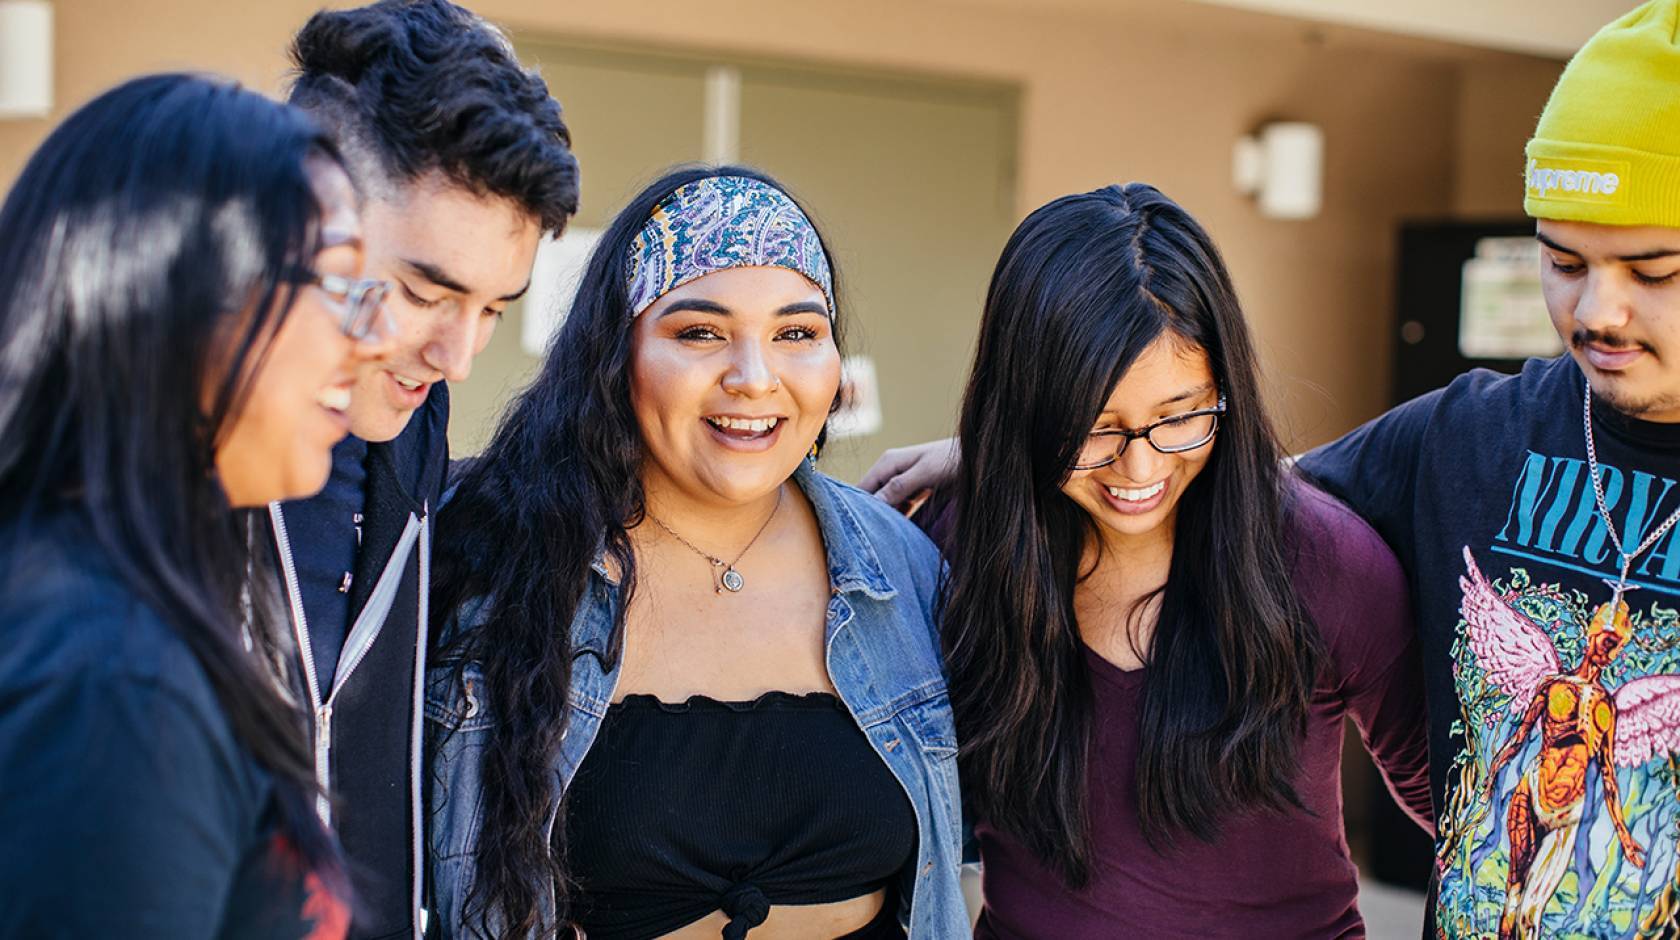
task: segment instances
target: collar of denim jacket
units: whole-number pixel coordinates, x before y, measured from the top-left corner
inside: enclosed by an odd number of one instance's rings
[[[826,548],[831,588],[835,593],[861,592],[877,600],[886,600],[896,596],[897,591],[885,574],[868,529],[843,496],[844,485],[816,471],[809,460],[801,462],[793,477],[812,504]]]

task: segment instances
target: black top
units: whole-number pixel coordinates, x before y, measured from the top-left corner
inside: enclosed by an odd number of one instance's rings
[[[338,660],[352,620],[351,593],[361,540],[365,498],[367,442],[348,434],[332,451],[332,471],[324,488],[315,497],[286,504],[285,517],[294,552],[302,603],[311,634],[311,647],[321,696],[326,696],[331,688]]]
[[[63,508],[22,530],[15,524],[0,527],[0,846],[0,938],[111,937],[166,940],[339,938],[349,912],[303,864],[276,824],[274,788],[270,777],[236,738],[202,667],[183,640],[115,573],[80,510]]]
[[[887,885],[916,856],[916,818],[908,796],[839,700],[831,694],[770,692],[752,702],[728,703],[698,695],[681,704],[665,704],[650,696],[632,695],[610,709],[568,792],[566,818],[567,853],[578,886],[575,917],[592,940],[629,940],[658,937],[720,910],[733,919],[723,936],[736,939],[763,922],[771,905],[831,903],[867,895]]]
[[[1519,933],[1557,936],[1624,931],[1631,910],[1636,928],[1648,912],[1670,909],[1667,893],[1679,889],[1673,753],[1680,750],[1680,623],[1680,527],[1669,530],[1629,571],[1625,641],[1588,657],[1587,641],[1601,612],[1607,622],[1618,565],[1591,486],[1582,423],[1584,376],[1569,357],[1529,361],[1518,376],[1477,370],[1301,458],[1299,467],[1369,520],[1395,551],[1411,580],[1423,656],[1431,736],[1431,765],[1440,844],[1438,926],[1452,935],[1494,935],[1509,904]],[[1638,542],[1680,506],[1680,425],[1636,421],[1595,402],[1594,428],[1604,494],[1615,529],[1629,543]],[[1536,781],[1545,783],[1560,850],[1524,863],[1543,836],[1532,810]],[[1575,750],[1574,780],[1540,758],[1557,759],[1573,742],[1597,744]],[[1580,724],[1582,702],[1595,703],[1591,725]]]

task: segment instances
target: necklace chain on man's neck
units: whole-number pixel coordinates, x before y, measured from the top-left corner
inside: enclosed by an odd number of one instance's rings
[[[744,587],[744,578],[735,567],[764,533],[779,511],[783,494],[779,487],[772,512],[733,561],[728,562],[701,549],[680,535],[651,512],[647,513],[648,518],[680,543],[709,562],[713,569],[715,594],[722,594],[726,588],[731,593],[739,593]]]
[[[1584,398],[1583,413],[1584,434],[1588,459],[1589,478],[1593,488],[1597,509],[1618,555],[1619,576],[1612,603],[1620,601],[1625,590],[1628,574],[1634,559],[1656,544],[1659,539],[1680,521],[1680,507],[1671,513],[1665,521],[1654,529],[1630,552],[1624,549],[1623,544],[1610,515],[1599,476],[1599,467],[1592,424],[1591,404],[1592,400],[1591,387],[1587,384]]]

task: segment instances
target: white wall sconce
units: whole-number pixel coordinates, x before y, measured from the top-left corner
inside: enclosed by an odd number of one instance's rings
[[[0,0],[0,119],[47,117],[52,110],[53,82],[52,4],[47,0]]]
[[[1298,220],[1316,217],[1321,208],[1324,143],[1323,130],[1314,124],[1302,122],[1276,122],[1263,125],[1256,134],[1239,139],[1234,148],[1233,178],[1238,191],[1256,197],[1261,214],[1269,218]]]

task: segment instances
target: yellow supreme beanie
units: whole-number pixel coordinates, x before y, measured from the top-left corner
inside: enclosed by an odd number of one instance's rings
[[[1570,61],[1554,89],[1526,151],[1525,210],[1531,217],[1629,226],[1648,225],[1680,228],[1680,0],[1651,0],[1600,30]]]

